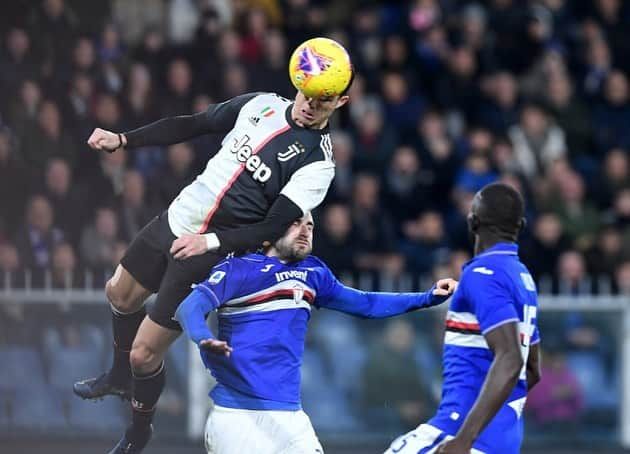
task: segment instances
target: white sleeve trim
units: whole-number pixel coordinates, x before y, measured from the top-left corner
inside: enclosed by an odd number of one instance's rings
[[[512,319],[507,319],[499,322],[493,325],[482,331],[482,333],[484,336],[489,332],[505,324],[514,322],[519,323],[521,319],[515,318],[510,318]]]
[[[301,208],[303,213],[310,211],[317,207],[324,199],[335,173],[334,163],[330,161],[325,160],[314,162],[298,169],[291,177],[289,181],[283,188],[280,193],[288,198]]]

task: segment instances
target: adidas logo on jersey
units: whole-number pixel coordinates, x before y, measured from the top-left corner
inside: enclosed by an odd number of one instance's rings
[[[262,161],[260,157],[254,154],[252,148],[248,143],[250,139],[249,135],[245,135],[239,139],[235,139],[233,144],[229,150],[234,153],[238,161],[245,164],[245,168],[251,175],[254,180],[263,183],[269,180],[273,171]]]
[[[289,145],[287,151],[280,153],[278,153],[277,158],[279,162],[285,162],[291,159],[299,154],[306,152],[304,145],[296,141],[293,144]]]

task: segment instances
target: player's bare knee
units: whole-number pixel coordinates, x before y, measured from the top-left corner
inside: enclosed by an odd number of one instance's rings
[[[145,374],[153,372],[159,365],[161,360],[153,349],[151,349],[148,345],[141,343],[134,343],[134,344],[130,353],[130,364],[133,372],[137,374]]]
[[[111,305],[117,310],[123,313],[130,313],[134,312],[138,310],[137,303],[130,298],[126,293],[121,290],[120,286],[113,282],[113,279],[111,279],[106,282],[105,290],[107,298]]]

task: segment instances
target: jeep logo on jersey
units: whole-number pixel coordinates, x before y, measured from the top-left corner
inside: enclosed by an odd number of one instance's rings
[[[260,157],[254,154],[252,148],[248,143],[250,139],[249,135],[245,135],[239,139],[235,139],[230,151],[235,154],[237,160],[245,165],[245,169],[250,172],[254,180],[263,183],[268,181],[273,171],[262,161]]]
[[[296,140],[293,144],[289,145],[287,151],[280,153],[278,153],[277,158],[279,162],[285,162],[291,159],[301,153],[303,153],[306,151],[304,145],[297,141]]]

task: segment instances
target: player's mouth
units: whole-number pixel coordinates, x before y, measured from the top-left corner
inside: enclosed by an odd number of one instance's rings
[[[301,113],[304,118],[309,121],[311,121],[314,119],[314,115],[311,113],[306,112],[305,110],[301,110]]]

